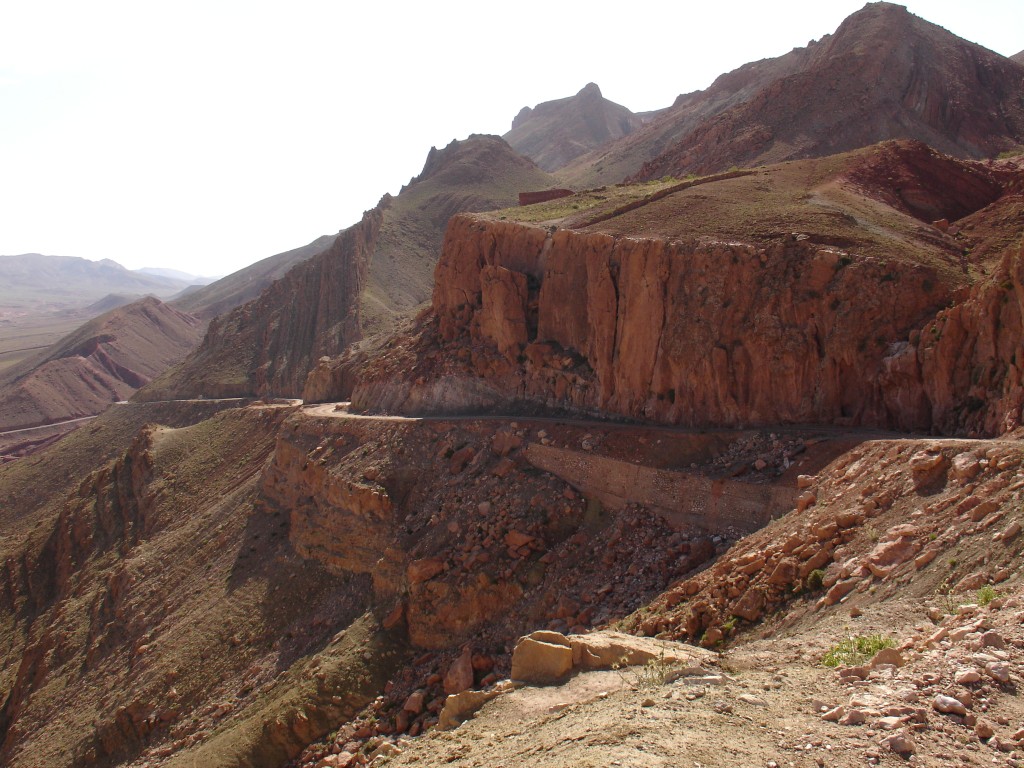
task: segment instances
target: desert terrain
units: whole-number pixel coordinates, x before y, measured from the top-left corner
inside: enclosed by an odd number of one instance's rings
[[[1024,762],[1024,512],[1024,67],[888,3],[871,3],[808,47],[744,66],[659,111],[635,115],[589,84],[574,96],[522,109],[505,138],[477,134],[429,152],[421,172],[349,227],[167,302],[151,297],[111,307],[84,322],[10,338],[0,356],[0,551],[0,763],[15,768],[353,768],[357,766],[1016,766]]]

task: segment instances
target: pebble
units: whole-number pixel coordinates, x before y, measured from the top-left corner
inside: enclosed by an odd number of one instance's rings
[[[767,701],[759,697],[748,694],[742,694],[736,698],[740,701],[755,706],[764,707],[768,706]]]
[[[897,733],[884,738],[879,742],[881,746],[885,747],[894,752],[901,755],[908,755],[913,754],[916,750],[916,746],[913,740],[905,734],[901,733]]]
[[[957,670],[955,674],[955,682],[960,685],[967,685],[979,682],[981,679],[981,675],[976,668],[964,667]]]
[[[946,714],[966,715],[967,711],[965,706],[957,699],[948,695],[938,694],[933,701],[933,708],[937,711]]]
[[[998,682],[1004,684],[1010,682],[1010,667],[1006,662],[1000,661],[987,663],[985,668],[988,675]]]

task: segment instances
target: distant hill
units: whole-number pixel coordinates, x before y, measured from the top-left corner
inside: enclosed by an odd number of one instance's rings
[[[0,431],[61,421],[100,413],[113,402],[125,399],[169,366],[181,360],[200,340],[202,329],[200,321],[152,297],[145,297],[129,305],[116,308],[88,322],[35,357],[23,361],[0,375]]]
[[[228,396],[248,394],[301,395],[307,374],[321,356],[337,355],[365,335],[388,331],[431,297],[434,271],[447,221],[457,212],[489,210],[514,204],[519,191],[549,187],[554,179],[517,153],[500,137],[476,135],[429,152],[423,171],[394,197],[388,195],[357,224],[341,232],[325,250],[296,265],[253,300],[213,320],[201,347],[180,365],[168,371],[136,397],[151,400],[197,395]]]
[[[585,153],[631,133],[642,124],[642,119],[625,107],[605,99],[596,83],[589,83],[574,96],[542,103],[533,108],[524,107],[513,121],[511,130],[503,137],[517,152],[532,159],[544,170],[555,171]]]
[[[150,293],[160,297],[170,297],[184,289],[189,284],[171,278],[132,271],[109,259],[91,261],[83,258],[34,254],[0,256],[0,307],[24,307],[34,311],[84,307],[112,293],[140,295]]]
[[[174,298],[173,303],[177,308],[206,320],[230,310],[256,297],[275,280],[283,276],[292,266],[317,254],[328,248],[335,239],[335,235],[325,235],[304,246],[271,256],[202,287],[191,285],[180,295]]]
[[[627,137],[578,159],[561,174],[578,183],[607,183],[629,177],[639,180],[704,173],[835,153],[894,138],[918,139],[941,151],[963,158],[983,158],[1014,147],[1024,140],[1024,71],[1019,63],[969,42],[890,3],[871,3],[845,20],[834,34],[777,58],[748,64],[718,78],[708,90],[680,96],[671,110]]]
[[[211,283],[220,278],[194,275],[173,269],[152,267],[145,267],[134,271],[140,273],[173,279],[191,285],[206,285]]]

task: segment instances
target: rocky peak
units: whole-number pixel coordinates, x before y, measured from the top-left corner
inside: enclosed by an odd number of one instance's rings
[[[472,134],[463,140],[453,140],[441,150],[433,146],[428,153],[423,169],[419,175],[411,179],[409,183],[402,191],[424,181],[435,178],[457,166],[474,166],[474,158],[479,159],[483,155],[505,155],[507,161],[523,164],[527,162],[519,158],[503,138],[494,135],[480,134]],[[492,166],[493,162],[486,162],[480,167],[488,168]]]
[[[515,150],[531,158],[544,170],[552,171],[562,167],[581,155],[610,141],[629,134],[640,125],[642,119],[626,108],[604,98],[598,85],[590,81],[573,96],[542,103],[533,108],[524,107],[514,119],[511,130],[504,137]]]

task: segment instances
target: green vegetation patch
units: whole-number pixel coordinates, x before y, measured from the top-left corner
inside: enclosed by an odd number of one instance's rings
[[[822,659],[822,665],[829,667],[850,666],[864,663],[872,658],[876,653],[884,648],[893,647],[896,642],[890,637],[877,634],[868,636],[854,636],[842,641],[827,652]]]
[[[999,594],[992,585],[985,585],[977,591],[977,603],[981,606],[986,606],[999,596]]]

